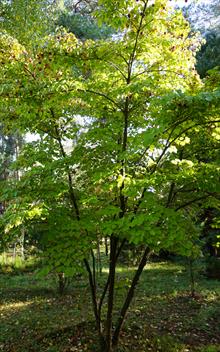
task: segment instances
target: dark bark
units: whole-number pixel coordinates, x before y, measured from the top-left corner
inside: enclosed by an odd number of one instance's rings
[[[123,307],[122,306],[121,314],[112,340],[112,316],[113,306],[114,292],[115,272],[116,262],[117,239],[113,237],[111,239],[111,252],[110,256],[109,279],[109,288],[108,307],[106,337],[106,352],[111,352],[114,344],[115,347],[118,341],[119,335],[127,310],[129,306],[134,293],[134,289],[137,283],[143,268],[146,263],[145,258],[145,254],[143,257],[136,274],[132,283],[133,285],[129,290],[127,298]],[[141,30],[147,7],[148,1],[145,1],[144,5],[139,26],[137,30],[134,47],[129,59],[128,66],[128,73],[126,81],[127,85],[129,85],[131,81],[132,66],[135,60],[135,57],[138,44],[138,40]],[[129,121],[130,107],[129,108],[131,96],[127,96],[125,102],[124,108],[122,112],[124,116],[124,125],[122,139],[122,152],[125,152],[127,149],[127,142]],[[119,197],[121,210],[119,216],[120,218],[124,217],[126,212],[127,198],[123,195],[124,185],[124,180],[120,188],[120,193]],[[125,166],[126,162],[124,158],[121,162],[121,169],[120,173],[124,178],[126,174]]]
[[[97,276],[99,272],[100,276],[102,273],[102,262],[101,257],[100,242],[98,238],[97,247]]]
[[[67,170],[68,179],[69,191],[70,201],[74,209],[77,220],[80,220],[80,215],[79,208],[77,202],[77,201],[73,187],[73,182],[71,173],[68,165],[66,166]],[[55,124],[56,137],[57,141],[58,141],[61,153],[64,159],[66,157],[66,153],[63,146],[62,141],[57,127]]]
[[[84,259],[84,263],[89,276],[89,280],[91,292],[93,306],[93,310],[96,322],[97,329],[99,334],[100,341],[103,340],[104,340],[104,338],[102,334],[102,326],[99,312],[98,311],[97,299],[96,294],[96,288],[94,284],[93,274],[92,273],[89,263],[86,259]]]
[[[108,305],[107,317],[106,326],[106,351],[104,352],[111,352],[112,350],[112,317],[113,313],[114,297],[115,279],[116,259],[116,255],[118,239],[112,235],[110,241],[110,253],[109,274],[109,284]]]
[[[175,187],[175,183],[173,181],[171,184],[169,193],[166,205],[167,208],[169,206],[173,198],[173,195]]]
[[[109,275],[107,280],[101,296],[98,308],[98,311],[101,318],[101,311],[104,299],[108,289],[110,278],[110,277]],[[121,243],[121,244],[118,249],[116,255],[116,263],[117,261],[117,260],[126,241],[125,238]]]
[[[125,301],[121,310],[119,318],[117,322],[112,341],[114,347],[116,347],[118,344],[120,334],[128,309],[133,298],[136,286],[139,280],[143,270],[146,264],[149,254],[149,250],[150,249],[146,248],[143,255],[135,274],[134,278],[133,278],[131,286],[128,291]]]
[[[201,200],[206,199],[214,194],[207,194],[202,196],[189,201],[179,206],[174,210],[177,211],[186,207],[196,202],[199,202]]]
[[[108,242],[106,237],[105,239],[105,253],[107,257],[109,253],[108,246]]]
[[[96,291],[96,260],[93,250],[91,249],[92,265],[93,273],[92,271],[93,280],[93,284]]]

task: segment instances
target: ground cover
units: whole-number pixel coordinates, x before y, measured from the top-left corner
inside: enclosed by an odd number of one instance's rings
[[[203,352],[220,352],[220,281],[207,279],[201,266],[196,272],[196,296],[193,300],[190,296],[190,285],[188,269],[181,263],[167,262],[154,262],[147,265],[144,271],[123,330],[120,351],[134,351],[143,352],[147,351],[178,352],[196,351]],[[52,275],[46,278],[38,278],[34,270],[7,270],[1,270],[0,279],[0,351],[9,352],[45,352],[98,351],[97,342],[88,285],[84,276],[73,279],[65,295],[59,296],[57,292],[55,281]],[[117,275],[119,279],[117,288],[116,301],[116,310],[129,284],[134,268],[123,265],[118,270]],[[99,279],[102,285],[106,276],[105,267]]]

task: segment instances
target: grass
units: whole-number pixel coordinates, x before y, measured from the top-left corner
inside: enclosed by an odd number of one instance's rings
[[[160,262],[148,264],[145,268],[122,333],[119,352],[131,351],[144,352],[186,352],[190,351],[207,352],[215,352],[220,351],[220,282],[216,280],[208,280],[202,274],[200,265],[196,271],[196,299],[192,299],[189,293],[190,287],[188,271],[181,262]],[[97,343],[89,291],[86,278],[82,276],[72,281],[66,294],[60,297],[57,293],[54,277],[40,278],[35,275],[32,259],[26,267],[24,262],[20,267],[20,271],[14,266],[11,271],[5,271],[3,265],[0,275],[0,351],[9,352],[45,352],[98,351]],[[117,272],[118,282],[115,300],[117,313],[121,304],[135,268],[121,265]],[[107,274],[103,269],[103,273],[99,279],[102,286]],[[107,311],[104,305],[103,312]]]
[[[7,253],[4,253],[0,255],[0,273],[8,273],[15,274],[23,272],[28,272],[36,270],[37,267],[39,267],[40,263],[36,256],[30,256],[25,261],[22,257],[18,256],[14,257],[10,252],[10,255],[7,255]]]

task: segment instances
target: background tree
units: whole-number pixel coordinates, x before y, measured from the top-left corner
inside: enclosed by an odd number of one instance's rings
[[[219,2],[215,0],[209,1],[211,2],[195,1],[191,2],[188,6],[183,9],[184,14],[189,21],[193,30],[198,31],[202,34],[201,35],[205,40],[200,50],[197,54],[197,62],[196,67],[199,73],[202,78],[206,76],[207,71],[219,65],[219,61],[220,55],[219,49],[220,27],[219,28],[220,11]]]
[[[203,78],[207,75],[207,71],[219,65],[220,53],[219,49],[220,45],[220,35],[217,33],[213,31],[206,34],[205,39],[206,39],[206,43],[202,46],[201,51],[198,53],[197,58],[197,63],[196,67],[202,79]]]
[[[90,1],[81,1],[68,1],[64,2],[60,9],[58,13],[56,22],[58,26],[63,26],[68,32],[72,32],[78,38],[82,40],[89,39],[95,40],[97,39],[106,38],[112,34],[113,30],[108,26],[106,26],[103,22],[102,26],[99,26],[95,17],[95,11],[98,11],[98,5],[97,1],[92,0]]]
[[[210,0],[209,2],[205,1],[199,1],[193,0],[195,1],[191,1],[189,5],[184,8],[184,11],[187,17],[192,24],[194,29],[200,30],[202,34],[206,34],[210,31],[218,32],[220,28],[219,27],[219,15],[220,17],[219,8],[219,4],[218,0]]]
[[[220,56],[219,47],[220,30],[219,25],[220,8],[218,1],[213,0],[207,3],[201,2],[193,2],[185,9],[185,13],[189,20],[193,29],[200,31],[201,34],[205,41],[197,55],[197,62],[196,67],[199,73],[202,78],[207,77],[205,82],[209,82],[209,88],[214,84],[214,89],[218,89],[218,69]],[[205,250],[204,252],[207,256],[207,248],[209,248],[209,252],[211,255],[218,253],[216,245],[218,243],[217,234],[219,227],[215,225],[214,219],[219,217],[219,211],[213,208],[208,208],[201,211],[201,218],[204,224],[203,235],[203,239],[205,242]],[[209,149],[209,156],[205,156],[209,161],[211,157],[214,162],[219,163],[219,155],[215,151],[219,149],[219,145],[217,142],[216,146]],[[218,262],[219,261],[208,257],[208,266],[211,259],[211,265],[208,269],[209,275],[216,275],[215,272],[219,271]],[[216,75],[215,79],[213,79],[214,75]],[[217,136],[215,140],[219,140]],[[203,157],[204,162],[207,161]],[[212,214],[217,214],[214,216],[210,215]]]

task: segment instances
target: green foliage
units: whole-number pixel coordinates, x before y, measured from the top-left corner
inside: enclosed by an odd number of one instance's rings
[[[68,32],[72,32],[78,38],[82,40],[89,39],[90,39],[94,40],[104,38],[102,39],[109,37],[111,33],[112,35],[112,30],[108,27],[103,25],[102,27],[99,27],[95,21],[95,19],[90,16],[86,16],[79,13],[72,13],[65,12],[61,13],[57,21],[57,25],[64,27]]]
[[[219,306],[218,299],[220,291],[219,281],[208,280],[201,276],[197,277],[199,290],[201,297],[198,301],[190,299],[187,295],[187,273],[182,265],[169,262],[161,262],[159,263],[148,263],[129,314],[128,321],[122,335],[120,350],[127,352],[132,349],[136,352],[144,352],[150,349],[155,352],[161,347],[162,351],[170,352],[174,347],[180,351],[183,346],[187,349],[194,349],[199,352],[217,352],[219,348],[217,340],[219,331]],[[17,271],[17,275],[0,274],[1,300],[1,311],[2,317],[0,343],[6,351],[13,348],[20,352],[27,351],[33,349],[45,352],[52,346],[59,350],[72,349],[85,351],[89,349],[98,351],[98,339],[94,329],[94,323],[89,302],[89,288],[84,277],[71,282],[68,293],[63,299],[55,293],[53,277],[36,278],[35,274],[31,272],[22,273]],[[135,268],[125,266],[118,269],[118,279],[124,281],[130,279]],[[116,309],[118,309],[124,296],[124,289],[119,287],[117,290]],[[100,284],[104,284],[105,272],[99,279]]]
[[[219,65],[220,52],[219,49],[220,43],[220,39],[219,35],[214,32],[206,34],[206,42],[202,47],[197,56],[197,63],[196,67],[199,73],[202,78],[206,76],[207,75],[207,71]]]
[[[8,34],[15,38],[19,40],[20,43],[27,46],[39,43],[43,36],[51,30],[52,26],[52,22],[49,17],[50,9],[50,2],[46,0],[28,0],[30,1],[22,0],[17,0],[15,1],[1,1],[0,8],[1,17],[0,30],[6,30]]]
[[[1,115],[7,129],[37,134],[38,141],[26,144],[14,166],[14,170],[19,170],[22,176],[17,180],[12,179],[4,189],[2,197],[8,206],[1,220],[4,227],[4,239],[8,240],[19,235],[23,228],[30,229],[37,224],[41,229],[40,239],[45,260],[44,275],[53,271],[71,276],[79,271],[84,263],[89,274],[95,317],[99,324],[96,290],[95,269],[90,266],[89,257],[101,238],[110,238],[111,252],[108,317],[112,314],[111,300],[113,301],[114,281],[114,270],[119,244],[126,241],[157,253],[162,249],[193,258],[200,254],[200,244],[198,240],[201,230],[199,218],[201,208],[219,208],[219,154],[219,69],[212,70],[203,85],[195,69],[196,53],[200,45],[197,35],[192,35],[189,25],[180,11],[175,11],[166,1],[158,0],[153,4],[131,0],[111,2],[100,0],[100,10],[96,15],[100,25],[105,24],[116,30],[117,34],[106,39],[81,41],[73,34],[62,28],[44,37],[38,46],[25,46],[7,33],[1,37],[6,62],[0,66],[0,71],[5,82],[0,97]],[[134,294],[130,291],[128,303]],[[144,268],[145,259],[139,268]],[[134,280],[130,287],[134,288]]]
[[[114,234],[136,244],[146,244],[156,251],[167,249],[189,255],[196,250],[195,245],[199,230],[194,224],[200,201],[215,205],[217,201],[215,195],[219,186],[217,177],[218,169],[214,153],[218,144],[218,129],[215,117],[218,113],[218,90],[213,91],[211,79],[207,81],[208,93],[204,90],[198,94],[201,86],[195,67],[196,48],[199,44],[196,37],[189,36],[190,28],[180,12],[175,12],[163,1],[157,1],[155,6],[147,6],[133,1],[110,4],[101,0],[101,20],[122,31],[116,39],[111,37],[106,40],[79,42],[74,35],[63,30],[46,37],[44,46],[27,51],[14,40],[14,47],[6,43],[14,39],[9,37],[2,38],[8,55],[7,64],[1,67],[6,83],[0,100],[4,110],[13,111],[13,119],[4,119],[9,128],[16,128],[38,134],[40,138],[39,142],[27,145],[14,167],[22,171],[20,182],[11,183],[4,199],[12,203],[5,215],[6,233],[23,225],[37,220],[44,223],[51,254],[56,259],[57,265],[63,269],[63,261],[72,268],[70,243],[76,243],[74,257],[83,260],[83,253],[88,253],[97,231],[102,237]],[[73,189],[81,215],[80,222],[74,214],[75,210],[70,197]],[[64,149],[64,144],[69,140],[77,140],[76,145],[71,147],[68,154]],[[81,127],[78,115],[86,116],[88,126],[86,130]],[[193,189],[190,194],[186,189]]]
[[[219,22],[220,17],[219,4],[217,0],[212,0],[208,2],[192,1],[188,6],[184,8],[184,14],[189,21],[193,30],[201,32],[201,39],[203,42],[201,49],[197,54],[197,62],[196,67],[199,73],[202,78],[207,75],[207,71],[219,65],[219,59],[220,55],[219,48],[219,35],[220,31]],[[207,18],[209,19],[207,22]]]
[[[38,258],[34,256],[29,256],[27,260],[25,260],[19,256],[18,255],[14,257],[12,252],[11,252],[7,250],[7,252],[3,252],[0,256],[0,272],[1,274],[16,275],[27,272],[31,272],[35,270],[40,267]]]

